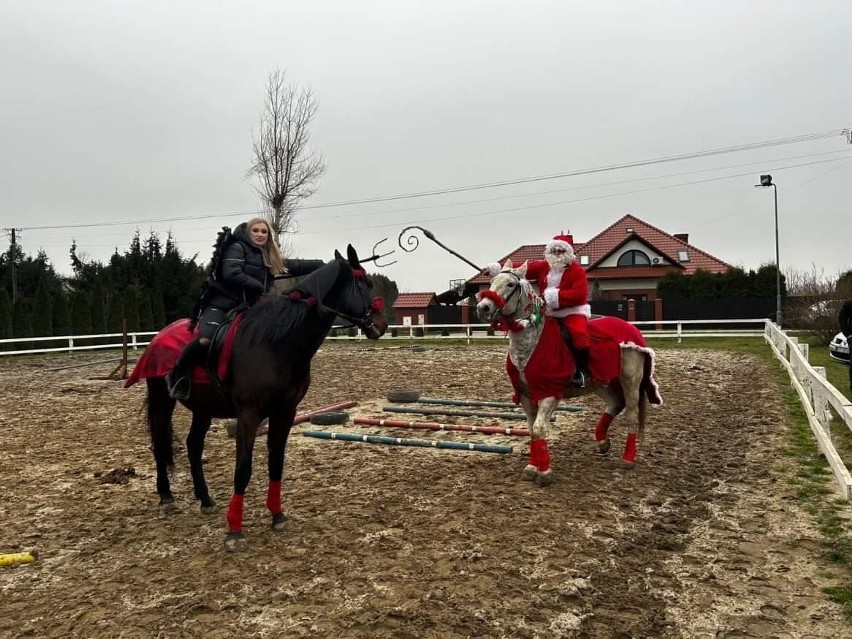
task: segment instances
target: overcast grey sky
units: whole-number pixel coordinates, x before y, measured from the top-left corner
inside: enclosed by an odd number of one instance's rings
[[[848,69],[852,54],[852,2],[843,1],[514,1],[479,0],[233,1],[1,0],[0,15],[0,226],[22,228],[21,243],[27,254],[44,248],[58,272],[69,273],[68,250],[74,237],[82,254],[102,260],[127,247],[135,229],[173,233],[182,251],[207,259],[218,228],[246,220],[260,204],[246,173],[268,73],[279,65],[293,82],[312,86],[320,102],[312,139],[328,168],[308,206],[553,174],[852,127],[852,89]],[[778,186],[781,269],[819,270],[829,277],[852,267],[852,145],[840,134],[820,140],[529,184],[386,202],[301,210],[291,256],[328,258],[351,241],[363,255],[384,236],[389,248],[404,225],[421,224],[442,241],[483,266],[525,243],[543,242],[564,229],[583,242],[628,212],[670,233],[688,232],[693,244],[730,263],[752,268],[774,260],[774,213],[771,190],[752,188],[761,173],[771,172]],[[414,254],[397,250],[398,263],[383,271],[405,291],[443,291],[451,279],[471,277],[474,270],[426,240]]]

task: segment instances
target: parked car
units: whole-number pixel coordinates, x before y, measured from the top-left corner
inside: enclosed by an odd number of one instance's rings
[[[829,344],[829,354],[831,358],[848,364],[850,361],[850,349],[846,339],[842,332],[838,332],[834,337]]]

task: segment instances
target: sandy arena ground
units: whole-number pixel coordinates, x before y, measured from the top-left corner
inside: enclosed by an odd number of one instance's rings
[[[184,451],[179,452],[173,486],[182,511],[169,517],[158,513],[153,464],[141,410],[144,384],[125,391],[119,383],[88,378],[109,373],[110,364],[55,372],[47,369],[104,355],[0,358],[0,553],[39,549],[37,563],[0,569],[0,637],[685,637],[850,637],[839,609],[819,591],[833,574],[821,554],[818,531],[792,495],[781,447],[787,426],[780,391],[762,360],[732,353],[686,350],[660,352],[657,366],[665,407],[649,411],[649,427],[634,470],[619,463],[626,430],[615,421],[611,455],[595,456],[592,430],[603,404],[595,396],[580,399],[581,413],[560,413],[550,438],[555,478],[546,489],[519,480],[527,452],[526,438],[370,428],[295,426],[287,452],[284,500],[290,519],[285,531],[272,532],[265,506],[265,437],[257,440],[254,476],[246,499],[245,528],[250,548],[243,554],[224,553],[225,513],[203,516],[193,500]],[[302,410],[353,398],[361,403],[350,415],[378,416],[389,388],[413,388],[433,397],[508,400],[511,391],[503,370],[504,348],[429,347],[421,353],[380,341],[374,349],[327,344],[315,359],[313,383]],[[308,428],[511,444],[515,452],[507,455],[323,441],[300,436]],[[205,450],[207,479],[221,507],[230,498],[234,451],[223,421],[214,423]],[[499,424],[492,419],[425,417],[433,421]],[[189,413],[178,408],[175,430],[185,436]]]

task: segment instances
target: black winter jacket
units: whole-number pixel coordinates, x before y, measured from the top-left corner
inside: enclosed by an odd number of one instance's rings
[[[223,251],[217,271],[208,278],[206,292],[202,301],[202,307],[215,306],[224,310],[231,310],[245,301],[250,307],[262,296],[269,292],[275,279],[264,264],[262,251],[249,240],[245,222],[234,229],[231,241]],[[323,260],[287,260],[285,264],[287,271],[292,275],[300,276],[309,274],[324,264]]]
[[[839,316],[839,320],[841,332],[848,338],[852,335],[852,299],[848,299],[843,304]]]

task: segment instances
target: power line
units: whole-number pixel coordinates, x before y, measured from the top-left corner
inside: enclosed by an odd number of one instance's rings
[[[566,172],[456,187],[362,199],[336,202],[306,206],[301,209],[317,209],[358,204],[381,202],[478,190],[550,180],[638,167],[750,150],[756,150],[770,147],[816,140],[843,135],[852,140],[849,128],[834,130],[733,146],[617,164],[589,168]]]

